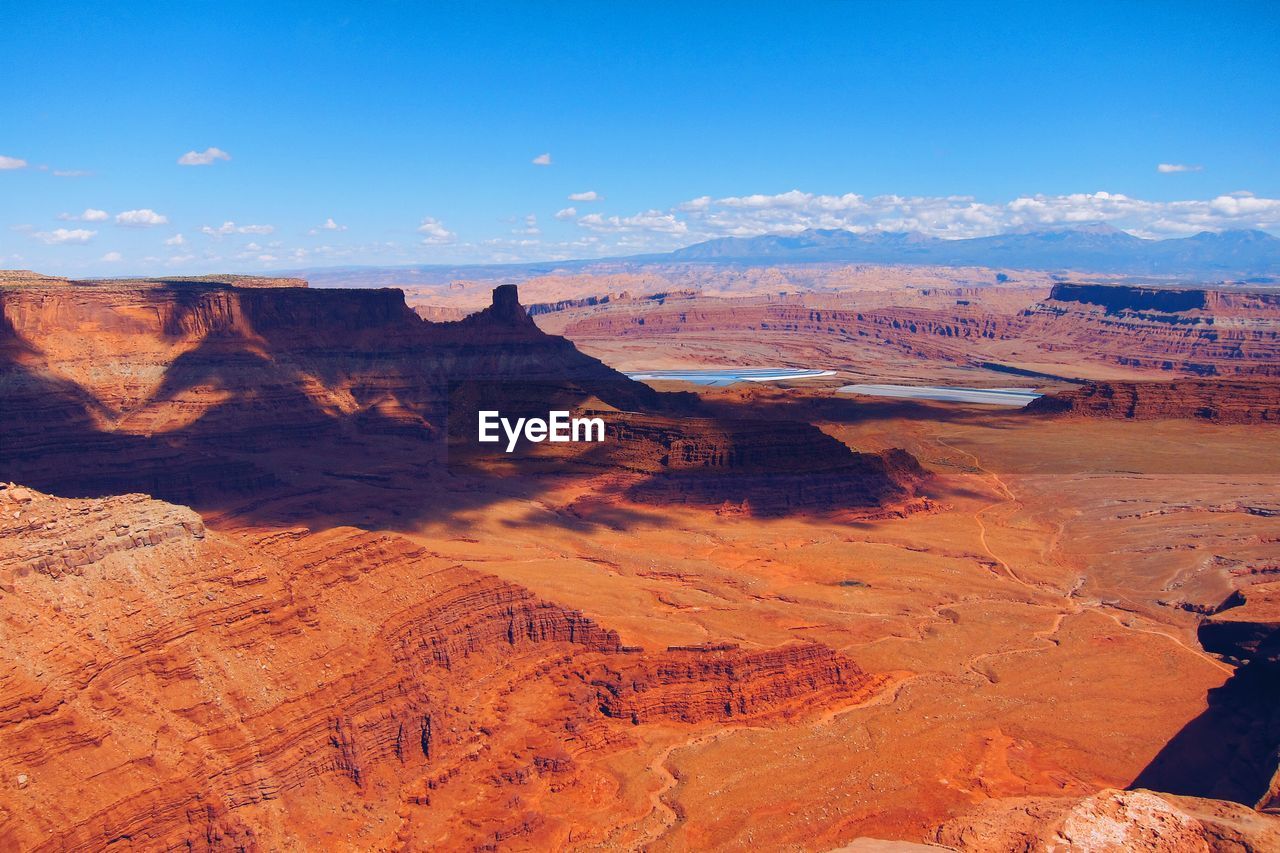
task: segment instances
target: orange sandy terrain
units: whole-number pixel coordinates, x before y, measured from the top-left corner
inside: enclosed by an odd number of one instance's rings
[[[1232,669],[1198,647],[1195,616],[1177,605],[1215,606],[1233,590],[1232,566],[1276,562],[1273,513],[1279,513],[1280,436],[1265,428],[1221,428],[1166,421],[1153,432],[1127,424],[1069,425],[984,417],[981,424],[964,423],[952,410],[853,426],[826,425],[834,434],[860,447],[903,443],[939,475],[931,492],[942,505],[937,512],[847,526],[797,520],[755,523],[667,514],[622,532],[594,531],[585,554],[578,535],[562,538],[539,526],[518,548],[522,559],[493,559],[488,569],[617,626],[625,641],[671,643],[726,640],[765,647],[801,637],[831,645],[874,672],[906,672],[890,697],[858,710],[824,715],[809,725],[746,727],[678,744],[652,774],[682,818],[657,849],[832,847],[857,836],[927,840],[940,822],[992,797],[1080,796],[1130,783],[1181,728],[1205,709],[1205,692],[1226,680]],[[1187,472],[1184,447],[1203,441],[1209,429],[1217,450]],[[550,548],[541,560],[527,552]]]
[[[1055,849],[1277,849],[1276,786],[1267,708],[1227,701],[1270,672],[1271,585],[1280,564],[1280,436],[1271,422],[1220,423],[1174,411],[1150,421],[834,396],[824,385],[655,394],[532,325],[508,289],[467,320],[423,324],[395,291],[322,291],[203,282],[73,285],[27,280],[0,287],[0,478],[18,482],[0,490],[0,631],[10,653],[0,667],[0,845],[8,849],[474,849],[831,850],[872,837],[987,851]],[[451,409],[484,397],[487,382],[519,383],[529,405],[554,400],[607,413],[610,440],[598,452],[529,454],[484,461],[447,436]],[[1236,363],[1201,340],[1170,337],[1160,318],[1127,320],[1085,306],[1050,335],[1033,332],[1065,315],[1014,308],[1026,292],[881,298],[880,313],[941,311],[1024,329],[1033,347],[1080,367],[1057,347],[1084,327],[1137,353],[1165,348],[1180,365]],[[769,364],[831,354],[867,374],[943,378],[983,369],[952,334],[904,330],[879,345],[829,349],[804,328],[749,338],[706,333],[668,359],[719,349],[721,363],[753,363],[776,339],[793,339]],[[621,368],[654,340],[584,333],[582,348]],[[1238,324],[1259,356],[1234,359],[1266,372],[1272,328],[1267,307]],[[538,314],[537,322],[587,330],[614,314],[597,306]],[[1089,370],[1147,377],[1165,369],[1117,364],[1104,348]],[[655,310],[619,299],[621,318]],[[1046,287],[1025,304],[1055,304]]]

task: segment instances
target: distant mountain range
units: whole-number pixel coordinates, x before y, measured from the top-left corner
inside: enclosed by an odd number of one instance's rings
[[[1185,238],[1157,240],[1142,239],[1105,224],[1093,223],[1074,227],[1013,232],[995,236],[955,240],[946,240],[915,233],[885,232],[856,233],[842,230],[811,229],[797,234],[713,239],[661,255],[643,256],[648,261],[729,263],[840,262],[1001,267],[1125,274],[1200,277],[1249,276],[1269,277],[1280,274],[1280,239],[1258,229],[1201,233]]]
[[[392,286],[406,284],[444,284],[457,279],[512,281],[553,273],[639,270],[648,266],[700,264],[750,266],[765,264],[854,263],[984,267],[1147,276],[1205,282],[1233,279],[1259,283],[1280,283],[1280,239],[1260,230],[1206,231],[1190,237],[1159,240],[1141,239],[1104,223],[1089,223],[1071,227],[1017,231],[989,237],[949,240],[908,232],[855,232],[814,228],[795,234],[713,239],[666,253],[607,258],[503,264],[327,267],[279,272],[306,277],[316,286]]]

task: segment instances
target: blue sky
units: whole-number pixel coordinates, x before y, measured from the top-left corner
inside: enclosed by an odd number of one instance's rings
[[[1261,227],[1280,234],[1280,7],[1275,2],[1002,4],[853,2],[388,4],[78,3],[8,4],[0,28],[0,264],[72,275],[275,269],[358,263],[448,263],[600,256],[666,249],[714,236],[832,227],[919,230],[951,238],[1103,218],[1142,236],[1180,236],[1206,228]]]

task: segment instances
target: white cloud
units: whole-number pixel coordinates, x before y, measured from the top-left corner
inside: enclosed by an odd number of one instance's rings
[[[56,170],[51,171],[54,176],[63,177],[81,177],[91,175],[91,172],[84,170]]]
[[[1254,216],[1263,217],[1275,217],[1280,200],[1262,198],[1234,193],[1233,194],[1220,196],[1209,202],[1210,210],[1216,215],[1233,218]]]
[[[422,243],[429,245],[441,245],[451,243],[456,239],[456,235],[444,227],[440,221],[433,217],[425,217],[416,231],[425,235]]]
[[[983,202],[969,196],[823,195],[793,190],[786,193],[694,198],[667,210],[647,210],[627,217],[589,214],[576,220],[581,228],[596,234],[608,235],[616,248],[661,249],[722,236],[747,237],[770,233],[792,234],[811,229],[837,229],[858,232],[880,231],[915,232],[947,239],[986,236],[1019,229],[1046,229],[1102,221],[1142,237],[1182,236],[1208,230],[1251,228],[1275,231],[1280,229],[1280,199],[1260,198],[1244,191],[1205,200],[1149,201],[1111,192],[1021,196],[1005,202]],[[560,219],[572,218],[578,211],[569,207],[557,214]]]
[[[81,244],[86,243],[96,235],[98,231],[82,229],[71,229],[59,228],[49,232],[35,232],[31,235],[49,245],[72,244]]]
[[[24,168],[28,166],[27,161],[23,159],[0,155],[0,170],[14,170]]]
[[[340,232],[348,230],[346,225],[337,223],[332,217],[328,217],[324,223],[308,230],[309,235],[314,236],[326,231],[333,232]]]
[[[342,224],[336,223],[332,217],[328,217],[323,224],[310,230],[309,233],[313,235],[323,231],[329,231],[338,232],[347,230],[347,226]]]
[[[1166,174],[1171,173],[1198,172],[1203,170],[1203,166],[1199,165],[1161,163],[1156,166],[1158,172]]]
[[[531,159],[532,164],[540,166],[550,166],[552,163],[552,159],[550,153],[543,153]]]
[[[200,229],[202,233],[217,238],[228,235],[239,234],[264,235],[273,233],[275,229],[273,225],[259,224],[253,224],[238,226],[234,221],[226,221],[220,226],[216,227],[205,225]]]
[[[62,213],[58,214],[57,219],[64,221],[99,222],[108,220],[110,216],[106,211],[92,208],[86,208],[82,213],[78,214]]]
[[[167,224],[168,220],[166,216],[157,213],[150,209],[137,209],[122,212],[116,215],[115,220],[117,224],[132,227],[152,227]]]
[[[111,251],[104,254],[99,260],[102,262],[119,262],[123,260],[123,256],[118,251]]]
[[[185,245],[186,239],[183,234],[178,233],[164,241],[164,244],[170,246],[180,246]]]
[[[593,202],[601,200],[601,197],[595,190],[573,193],[568,196],[568,200],[575,202]]]
[[[230,161],[231,157],[227,152],[215,147],[209,147],[204,152],[190,151],[181,156],[177,161],[178,165],[189,166],[205,166],[214,164],[218,160]]]
[[[555,219],[563,221],[572,219],[577,216],[577,208],[570,206],[557,211],[554,215]]]
[[[589,214],[578,220],[579,225],[593,231],[622,233],[631,232],[652,232],[672,235],[689,233],[688,223],[678,219],[673,213],[666,213],[656,210],[650,210],[627,217],[611,216],[605,217],[600,214]]]

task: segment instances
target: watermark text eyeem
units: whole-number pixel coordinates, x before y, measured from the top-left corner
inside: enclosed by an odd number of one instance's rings
[[[598,417],[571,417],[570,411],[549,411],[546,419],[536,417],[515,419],[514,423],[496,410],[480,410],[478,414],[478,440],[483,443],[497,443],[502,441],[505,434],[506,442],[505,452],[512,453],[522,435],[528,442],[539,443],[544,441],[557,442],[603,442],[605,437],[605,424],[603,419]]]

